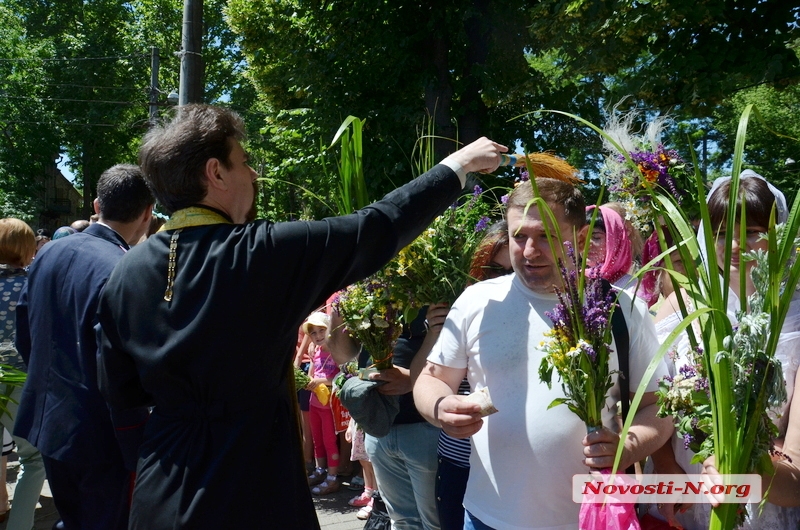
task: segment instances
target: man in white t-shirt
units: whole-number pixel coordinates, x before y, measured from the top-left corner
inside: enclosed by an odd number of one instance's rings
[[[580,506],[572,501],[572,475],[586,473],[592,468],[611,468],[620,439],[612,417],[621,393],[616,381],[608,396],[603,429],[587,435],[584,423],[565,406],[548,407],[555,398],[565,396],[557,380],[550,388],[539,380],[538,369],[544,352],[537,348],[552,325],[545,313],[558,303],[553,287],[562,285],[556,258],[551,251],[539,207],[524,208],[533,195],[531,185],[522,184],[510,196],[507,208],[512,263],[515,274],[476,284],[466,290],[453,306],[438,340],[414,389],[415,403],[425,418],[455,437],[472,436],[473,448],[469,481],[465,498],[465,529],[524,529],[577,530]],[[668,373],[662,363],[649,383],[624,444],[621,470],[644,458],[668,440],[673,429],[670,419],[658,419],[655,392],[658,378]],[[635,393],[646,369],[659,346],[646,306],[622,293],[618,299],[629,330],[630,397]],[[581,247],[586,234],[584,201],[578,189],[560,180],[538,178],[538,191],[555,215],[562,236]],[[488,387],[498,412],[481,420],[478,405],[464,401],[455,391],[466,374],[473,391]],[[617,356],[612,354],[610,370],[618,369]]]

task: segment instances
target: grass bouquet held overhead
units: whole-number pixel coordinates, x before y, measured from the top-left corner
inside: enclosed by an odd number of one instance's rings
[[[398,295],[406,298],[409,307],[417,308],[434,303],[452,304],[465,288],[470,278],[468,271],[473,254],[492,220],[499,217],[497,202],[476,185],[472,193],[451,206],[441,215],[416,239],[401,251],[398,255],[386,268],[386,273]]]
[[[380,370],[393,367],[392,357],[394,346],[402,331],[402,313],[405,303],[393,295],[393,289],[382,271],[370,277],[350,285],[334,299],[334,307],[339,313],[349,335],[359,342],[371,354],[372,368]]]
[[[662,414],[673,415],[688,447],[697,453],[696,463],[713,453],[719,471],[722,475],[756,473],[769,476],[774,469],[770,454],[777,431],[770,417],[770,409],[786,399],[782,370],[775,354],[785,319],[800,276],[800,264],[794,256],[798,243],[796,238],[800,224],[800,201],[797,197],[784,225],[778,225],[774,209],[766,236],[769,250],[745,255],[742,247],[732,247],[733,227],[740,224],[739,242],[746,239],[746,209],[730,207],[724,226],[731,227],[724,236],[712,226],[705,201],[699,202],[703,233],[696,238],[689,218],[677,203],[668,196],[659,196],[660,209],[675,240],[687,275],[672,275],[686,292],[687,305],[680,298],[684,320],[665,342],[667,347],[684,328],[693,349],[695,365],[684,369],[671,380],[664,381],[658,395]],[[757,263],[751,274],[757,292],[750,297],[742,296],[738,308],[730,309],[731,285],[729,264],[733,252],[740,252],[740,264],[754,258]],[[752,108],[747,106],[739,123],[728,205],[736,205],[747,124]],[[711,512],[710,530],[733,529],[742,523],[745,513],[738,504],[721,504]],[[696,193],[701,197],[706,196],[701,176],[696,173]],[[716,249],[717,243],[725,245],[723,263],[718,263]],[[746,293],[743,274],[739,292]]]

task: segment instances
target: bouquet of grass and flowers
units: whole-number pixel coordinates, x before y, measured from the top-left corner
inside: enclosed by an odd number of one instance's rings
[[[757,251],[742,254],[742,260],[756,260],[751,275],[755,289],[754,294],[743,299],[732,320],[729,315],[719,318],[729,306],[725,296],[712,286],[705,294],[702,288],[689,293],[690,302],[707,312],[702,315],[684,310],[685,322],[697,318],[701,325],[687,327],[690,340],[697,345],[691,351],[692,365],[682,367],[676,375],[660,382],[658,394],[661,416],[674,416],[677,430],[684,440],[684,447],[696,453],[691,463],[701,463],[710,456],[715,455],[717,468],[722,475],[754,473],[768,476],[774,472],[772,456],[776,454],[774,443],[779,434],[772,411],[781,406],[787,399],[782,367],[775,354],[787,308],[797,282],[798,269],[790,250],[799,246],[800,240],[789,236],[787,226],[773,224],[767,236],[770,241],[770,252]],[[738,504],[721,504],[712,511],[710,529],[732,529],[744,523],[745,512]],[[797,233],[798,216],[793,209],[793,234]],[[727,291],[728,283],[723,277],[718,287]]]
[[[5,414],[10,415],[8,411],[8,402],[17,403],[10,397],[15,388],[23,386],[27,377],[26,373],[6,363],[19,359],[19,355],[12,341],[8,340],[6,341],[0,341],[0,386],[5,384],[5,392],[0,394],[0,416]]]
[[[340,400],[364,431],[376,437],[386,436],[399,410],[399,397],[395,395],[384,395],[376,390],[383,382],[370,379],[370,374],[393,367],[392,357],[396,342],[402,331],[402,316],[404,301],[396,297],[383,269],[374,275],[352,285],[336,296],[333,303],[340,316],[348,334],[370,353],[370,366],[357,370],[355,363],[347,363],[334,382]]]
[[[583,274],[574,249],[571,243],[565,242],[567,258],[572,261],[572,267],[568,267],[559,259],[563,288],[555,288],[559,301],[553,311],[545,313],[553,321],[553,326],[539,346],[545,354],[539,368],[539,379],[551,388],[553,371],[558,375],[565,397],[555,399],[549,407],[564,404],[586,424],[588,433],[602,428],[602,411],[606,406],[606,396],[613,383],[609,365],[611,334],[610,320],[616,297],[612,291],[605,292],[599,274]]]
[[[477,184],[472,194],[452,205],[441,215],[417,238],[402,250],[386,269],[386,274],[392,283],[393,289],[407,300],[407,306],[417,308],[434,303],[452,304],[465,288],[470,278],[468,271],[473,254],[493,218],[499,217],[495,200],[487,196]]]
[[[294,367],[293,371],[296,390],[304,389],[311,381],[311,377],[305,372],[298,367]]]
[[[721,351],[716,354],[730,363],[732,391],[723,407],[732,411],[735,423],[751,431],[750,439],[752,446],[748,456],[743,451],[738,459],[751,471],[769,472],[768,455],[772,452],[774,440],[778,437],[778,430],[772,420],[770,409],[781,406],[787,399],[781,363],[769,350],[771,314],[765,304],[766,300],[762,293],[769,291],[767,254],[760,250],[742,255],[747,260],[755,260],[757,264],[752,272],[756,292],[747,299],[748,307],[746,311],[738,310],[731,334],[723,338]],[[698,346],[688,353],[691,363],[680,367],[675,376],[665,378],[659,382],[659,416],[672,416],[676,422],[676,428],[684,441],[684,448],[696,453],[691,463],[700,463],[715,454],[714,439],[714,422],[708,371],[710,364],[704,359],[702,346]]]
[[[661,117],[650,123],[644,135],[637,135],[632,132],[633,123],[639,115],[635,111],[622,115],[612,115],[604,130],[604,146],[609,153],[601,170],[601,178],[608,191],[610,200],[621,203],[626,209],[627,217],[642,234],[648,235],[658,214],[659,207],[656,194],[669,194],[691,217],[697,210],[696,198],[688,190],[693,190],[693,180],[687,164],[675,149],[668,149],[659,141],[666,119]]]
[[[768,476],[774,469],[770,454],[777,431],[770,417],[770,408],[777,406],[786,399],[781,367],[776,352],[782,328],[800,276],[800,261],[794,259],[800,222],[800,197],[796,197],[792,209],[784,226],[777,225],[774,211],[767,231],[768,251],[746,254],[739,248],[741,264],[748,259],[757,260],[751,276],[756,292],[750,297],[742,296],[733,314],[729,303],[730,279],[729,264],[733,250],[731,229],[726,232],[722,269],[718,265],[715,248],[717,238],[713,228],[702,230],[702,236],[696,238],[689,218],[677,203],[668,196],[659,196],[660,209],[677,245],[686,271],[685,275],[669,272],[685,293],[688,303],[678,297],[684,319],[665,341],[667,347],[685,329],[695,364],[684,369],[673,378],[663,382],[659,393],[662,415],[674,415],[687,447],[696,452],[695,463],[714,454],[717,468],[722,475],[757,473]],[[747,123],[752,107],[748,106],[742,116],[737,137],[728,205],[736,204]],[[742,522],[745,512],[737,503],[725,503],[713,508],[710,524],[712,530],[736,528]],[[741,229],[740,242],[746,238],[746,212],[744,207],[737,218],[735,207],[729,207],[725,225],[732,227],[739,223]],[[709,213],[705,201],[699,203],[703,227],[711,227]],[[705,191],[701,176],[696,174],[696,193],[702,197]],[[744,294],[746,277],[742,274],[740,292]],[[673,251],[674,247],[664,251],[663,256]]]
[[[394,286],[390,286],[387,276],[382,271],[372,276],[351,285],[335,297],[333,304],[340,315],[349,335],[360,343],[371,355],[372,365],[368,368],[378,370],[387,369],[393,366],[392,358],[394,346],[402,331],[402,318],[404,301],[396,296]],[[365,378],[369,371],[362,371],[361,376]]]

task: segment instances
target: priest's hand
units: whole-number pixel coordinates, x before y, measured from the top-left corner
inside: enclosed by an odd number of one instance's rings
[[[441,162],[448,165],[455,164],[461,167],[466,172],[478,172],[489,173],[495,171],[499,166],[501,162],[500,154],[508,151],[507,147],[492,141],[485,137],[482,137],[448,156]]]

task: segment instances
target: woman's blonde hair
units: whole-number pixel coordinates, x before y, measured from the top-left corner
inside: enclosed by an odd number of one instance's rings
[[[33,231],[28,224],[18,219],[10,218],[0,219],[0,264],[4,264],[16,266],[27,266],[32,260],[36,252],[36,245],[35,236]]]

